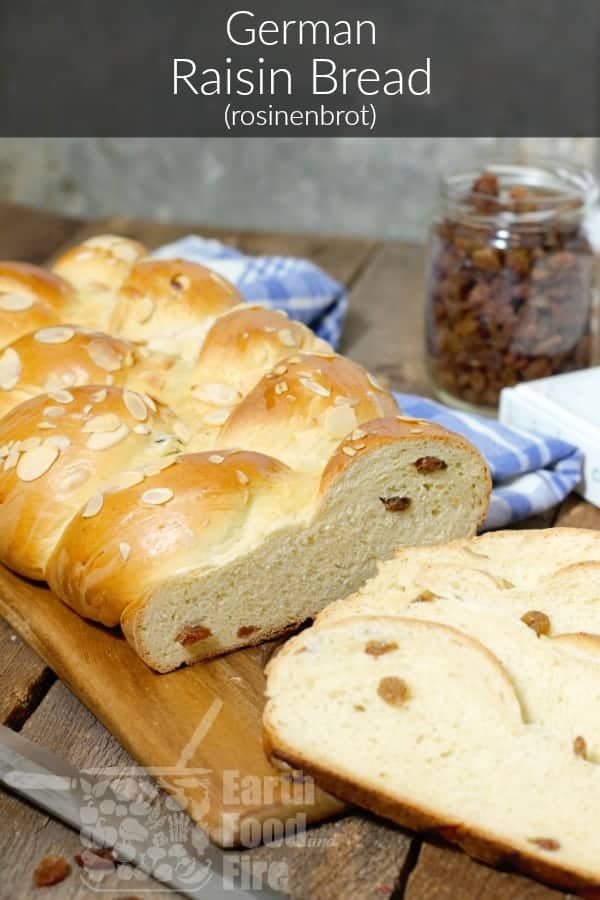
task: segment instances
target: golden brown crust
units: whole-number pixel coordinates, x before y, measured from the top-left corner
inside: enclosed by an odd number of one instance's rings
[[[21,337],[36,329],[56,325],[68,311],[75,295],[72,287],[60,278],[41,268],[24,263],[12,262],[0,262],[0,348],[4,348]]]
[[[290,319],[282,312],[257,305],[242,304],[217,319],[208,332],[191,375],[192,380],[204,378],[206,372],[221,371],[225,357],[235,377],[239,379],[239,389],[244,393],[251,389],[263,374],[282,360],[297,352],[318,352],[333,353],[332,348],[301,323]]]
[[[196,448],[201,449],[212,445],[219,430],[234,408],[255,385],[264,374],[274,367],[279,369],[282,362],[294,349],[332,352],[330,347],[299,322],[290,321],[283,313],[266,309],[262,306],[242,304],[218,317],[201,343],[199,353],[191,365],[173,360],[171,367],[158,372],[155,365],[152,374],[145,378],[144,388],[168,402],[186,420],[197,435]]]
[[[122,613],[126,610],[123,627],[129,635],[128,622],[136,606],[143,605],[150,589],[178,569],[183,570],[190,565],[190,553],[196,566],[210,565],[212,553],[222,553],[226,543],[235,540],[245,525],[250,505],[261,491],[272,491],[276,482],[284,492],[292,474],[288,468],[273,458],[245,451],[183,454],[159,472],[139,478],[139,482],[114,493],[106,491],[100,511],[86,518],[85,510],[80,510],[66,529],[48,564],[47,577],[54,591],[82,615],[109,625],[118,624]]]
[[[147,248],[138,241],[115,235],[106,234],[94,236],[70,248],[56,259],[52,265],[52,270],[70,283],[80,292],[87,292],[95,288],[98,292],[113,292],[117,290],[136,261],[148,253]]]
[[[380,386],[373,377],[357,363],[336,354],[293,354],[264,376],[233,411],[219,435],[219,442],[225,445],[239,445],[250,440],[254,448],[265,452],[271,442],[278,452],[284,451],[285,442],[292,444],[299,432],[313,430],[321,439],[323,445],[317,453],[327,453],[325,457],[315,459],[319,467],[324,466],[330,453],[339,441],[362,423],[383,416],[398,413],[398,406],[391,394]]]
[[[133,401],[130,392],[112,387],[88,386],[42,394],[19,405],[0,420],[0,557],[5,564],[20,574],[37,579],[44,577],[46,563],[63,529],[74,514],[99,488],[122,470],[145,463],[152,464],[165,453],[178,451],[182,446],[174,434],[176,419],[168,409],[148,406],[138,394]]]
[[[547,861],[531,854],[527,854],[501,842],[492,836],[474,831],[461,822],[449,822],[442,819],[432,810],[427,810],[389,798],[379,791],[368,786],[349,781],[333,772],[305,758],[276,738],[267,719],[264,723],[263,744],[267,755],[283,760],[294,768],[314,777],[319,787],[346,803],[359,806],[394,822],[402,827],[421,832],[436,832],[450,842],[458,845],[469,855],[491,865],[517,870],[553,885],[571,890],[600,886],[600,879],[592,873],[588,875],[577,875],[564,867],[553,863],[549,853]]]
[[[79,289],[86,286],[94,278],[106,278],[110,287],[117,287],[123,272],[127,272],[136,261],[148,253],[148,249],[138,241],[118,235],[105,234],[93,236],[67,250],[53,261],[52,272],[57,273]]]
[[[159,349],[169,352],[170,346],[174,356],[180,353],[183,339],[192,340],[186,330],[198,327],[208,329],[216,317],[242,302],[242,298],[232,284],[214,272],[198,264],[176,259],[172,260],[144,260],[134,265],[119,291],[111,318],[109,330],[138,343],[161,341]]]
[[[59,325],[37,329],[12,343],[9,348],[12,355],[13,364],[18,366],[18,378],[11,388],[14,378],[4,382],[0,379],[0,417],[25,400],[45,391],[55,390],[88,384],[107,385],[125,385],[133,369],[142,362],[133,344],[100,332],[91,332],[72,326]]]
[[[62,315],[73,301],[75,294],[71,285],[59,276],[40,267],[22,262],[0,261],[0,295],[15,294],[19,296],[30,298],[51,308],[58,314]]]
[[[22,305],[28,302],[19,300],[21,295],[8,294],[0,295],[0,349],[4,349],[9,345],[23,336],[35,330],[60,324],[60,317],[50,306],[31,300],[31,305]]]
[[[71,308],[65,318],[95,328],[107,329],[114,304],[116,293],[126,278],[135,262],[147,254],[147,248],[139,242],[126,238],[113,235],[97,235],[68,250],[53,263],[53,270],[74,286],[77,292],[76,303],[71,304]]]

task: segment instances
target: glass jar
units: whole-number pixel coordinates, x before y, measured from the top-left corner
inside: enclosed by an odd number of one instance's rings
[[[582,224],[587,212],[597,199],[597,185],[591,173],[563,162],[526,165],[493,164],[484,169],[445,177],[441,182],[440,207],[432,226],[426,295],[426,350],[428,367],[435,395],[448,404],[490,413],[496,409],[501,388],[590,365],[593,255]]]

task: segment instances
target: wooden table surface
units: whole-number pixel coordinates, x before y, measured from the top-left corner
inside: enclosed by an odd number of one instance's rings
[[[135,237],[152,247],[191,232],[224,240],[247,252],[290,254],[309,258],[349,287],[350,307],[341,350],[386,379],[392,388],[428,392],[422,350],[423,247],[417,245],[345,238],[217,230],[200,224],[166,224],[121,218],[86,221],[9,205],[0,205],[0,259],[20,259],[41,264],[89,235],[108,231]],[[306,846],[261,847],[244,853],[265,861],[283,860],[288,864],[290,896],[304,900],[400,900],[555,900],[567,896],[516,874],[502,873],[475,862],[453,848],[414,835],[360,812],[310,830]],[[127,765],[131,763],[125,751],[21,640],[0,619],[0,720],[80,767]],[[79,835],[22,802],[0,792],[0,898],[58,897],[68,899],[93,896],[75,870],[65,882],[52,888],[37,889],[32,886],[32,871],[40,857],[53,852],[71,860],[80,847]],[[600,513],[579,499],[571,498],[543,522],[600,528]],[[123,897],[154,887],[153,898],[173,897],[153,882],[128,885],[109,873],[101,884],[104,897]]]

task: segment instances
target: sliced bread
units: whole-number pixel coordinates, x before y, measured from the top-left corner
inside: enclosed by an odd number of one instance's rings
[[[273,754],[317,777],[321,786],[349,802],[357,803],[406,827],[437,830],[476,857],[495,864],[508,864],[547,881],[569,888],[600,885],[597,828],[597,812],[600,802],[600,770],[587,757],[585,735],[575,735],[566,720],[563,731],[539,721],[525,721],[516,689],[503,664],[479,641],[447,624],[383,615],[351,617],[310,629],[294,638],[270,664],[264,720],[266,741]],[[560,664],[535,666],[540,689],[567,707],[571,690],[588,696],[588,705],[599,705],[600,678],[596,664],[580,665],[577,685],[572,685],[573,671]]]
[[[440,597],[484,602],[490,610],[518,619],[530,612],[542,612],[548,620],[542,630],[553,636],[574,632],[584,632],[600,635],[600,532],[582,529],[556,528],[543,530],[509,531],[490,533],[468,540],[461,539],[436,547],[402,547],[392,559],[379,564],[377,574],[352,596],[330,605],[318,616],[318,625],[351,615],[378,613],[404,614],[413,601],[432,601]]]

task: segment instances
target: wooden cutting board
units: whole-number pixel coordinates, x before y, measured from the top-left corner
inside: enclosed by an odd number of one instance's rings
[[[134,757],[166,790],[176,795],[193,819],[207,831],[214,842],[222,846],[249,845],[300,825],[321,820],[343,810],[342,804],[298,776],[275,769],[262,749],[261,717],[264,704],[264,666],[281,642],[271,642],[164,675],[153,673],[137,657],[120,633],[84,620],[59,601],[46,587],[23,580],[0,566],[0,613]]]

